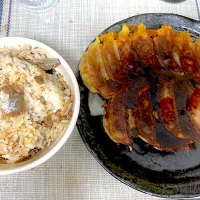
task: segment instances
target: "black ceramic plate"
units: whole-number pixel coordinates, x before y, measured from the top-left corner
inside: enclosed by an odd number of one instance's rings
[[[176,153],[168,153],[159,151],[147,146],[146,144],[139,139],[136,139],[133,146],[133,150],[131,152],[122,146],[119,146],[112,142],[104,131],[102,124],[102,117],[91,117],[88,106],[88,90],[84,85],[79,75],[77,75],[80,87],[81,97],[81,101],[80,114],[77,122],[77,126],[81,136],[88,149],[101,165],[112,175],[122,182],[137,190],[157,196],[171,198],[191,198],[200,196],[200,145],[195,149],[188,152],[183,151]],[[181,16],[170,14],[144,14],[142,15],[134,16],[116,23],[101,33],[105,33],[110,30],[117,32],[121,30],[121,26],[125,23],[135,25],[142,21],[148,28],[158,28],[163,24],[172,25],[176,31],[188,30],[196,39],[200,34],[200,22]]]

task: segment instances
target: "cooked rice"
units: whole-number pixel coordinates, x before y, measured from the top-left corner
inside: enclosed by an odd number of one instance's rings
[[[27,61],[29,59],[38,59],[50,57],[50,56],[44,49],[38,48],[33,48],[28,45],[24,45],[12,49],[4,47],[0,49],[0,88],[5,85],[9,85],[12,87],[19,87],[23,88],[24,102],[25,107],[23,112],[17,115],[9,115],[11,116],[3,115],[11,109],[15,109],[16,102],[9,102],[9,94],[6,94],[2,89],[0,92],[0,156],[8,163],[18,162],[30,156],[32,156],[37,152],[51,145],[66,129],[69,123],[72,113],[73,98],[69,87],[64,80],[62,75],[57,71],[53,74],[48,74],[43,70]],[[6,102],[10,103],[8,106]]]

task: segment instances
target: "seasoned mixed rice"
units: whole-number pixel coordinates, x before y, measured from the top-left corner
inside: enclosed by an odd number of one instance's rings
[[[53,71],[51,70],[46,71],[37,65],[35,61],[43,59],[44,60],[50,56],[44,49],[38,48],[33,48],[28,45],[11,48],[0,48],[0,157],[4,159],[6,163],[12,163],[20,161],[51,145],[53,141],[54,141],[64,132],[68,125],[72,114],[73,97],[69,87],[64,80],[63,76],[59,72],[49,73]]]

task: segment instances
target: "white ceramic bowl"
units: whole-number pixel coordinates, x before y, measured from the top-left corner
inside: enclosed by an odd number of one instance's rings
[[[25,38],[15,37],[7,37],[5,38],[0,38],[0,47],[8,46],[9,47],[15,47],[16,45],[29,44],[34,47],[38,47],[42,48],[46,50],[50,53],[52,57],[59,58],[60,61],[62,66],[56,69],[64,75],[65,80],[70,87],[73,95],[74,96],[73,115],[69,125],[67,129],[49,148],[45,148],[45,149],[41,151],[33,157],[19,163],[9,164],[0,164],[0,175],[3,175],[15,173],[27,170],[35,167],[43,163],[53,156],[64,144],[67,140],[75,127],[79,111],[80,103],[80,94],[78,84],[74,74],[69,66],[63,58],[55,51],[51,48],[44,44],[34,40]]]

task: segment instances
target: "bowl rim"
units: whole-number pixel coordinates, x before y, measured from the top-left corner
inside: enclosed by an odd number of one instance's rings
[[[68,139],[76,125],[76,122],[79,114],[80,104],[80,93],[78,83],[74,73],[73,72],[71,68],[61,55],[59,54],[53,49],[47,45],[41,42],[31,39],[23,37],[3,37],[1,38],[0,39],[0,45],[5,46],[7,42],[9,43],[14,42],[14,45],[10,45],[8,44],[7,46],[13,46],[13,47],[19,44],[27,44],[32,46],[37,46],[46,50],[54,56],[58,58],[59,58],[60,61],[64,69],[67,73],[69,76],[71,80],[74,94],[74,107],[73,114],[68,127],[64,134],[63,135],[51,149],[46,153],[37,159],[31,162],[30,160],[22,166],[20,166],[20,165],[10,169],[0,170],[0,175],[6,175],[20,172],[28,170],[36,167],[47,161],[49,159],[63,146]],[[19,163],[15,163],[13,164],[18,164],[23,163],[21,162]],[[3,41],[5,44],[1,45]],[[4,164],[7,165],[11,165],[9,164]]]

